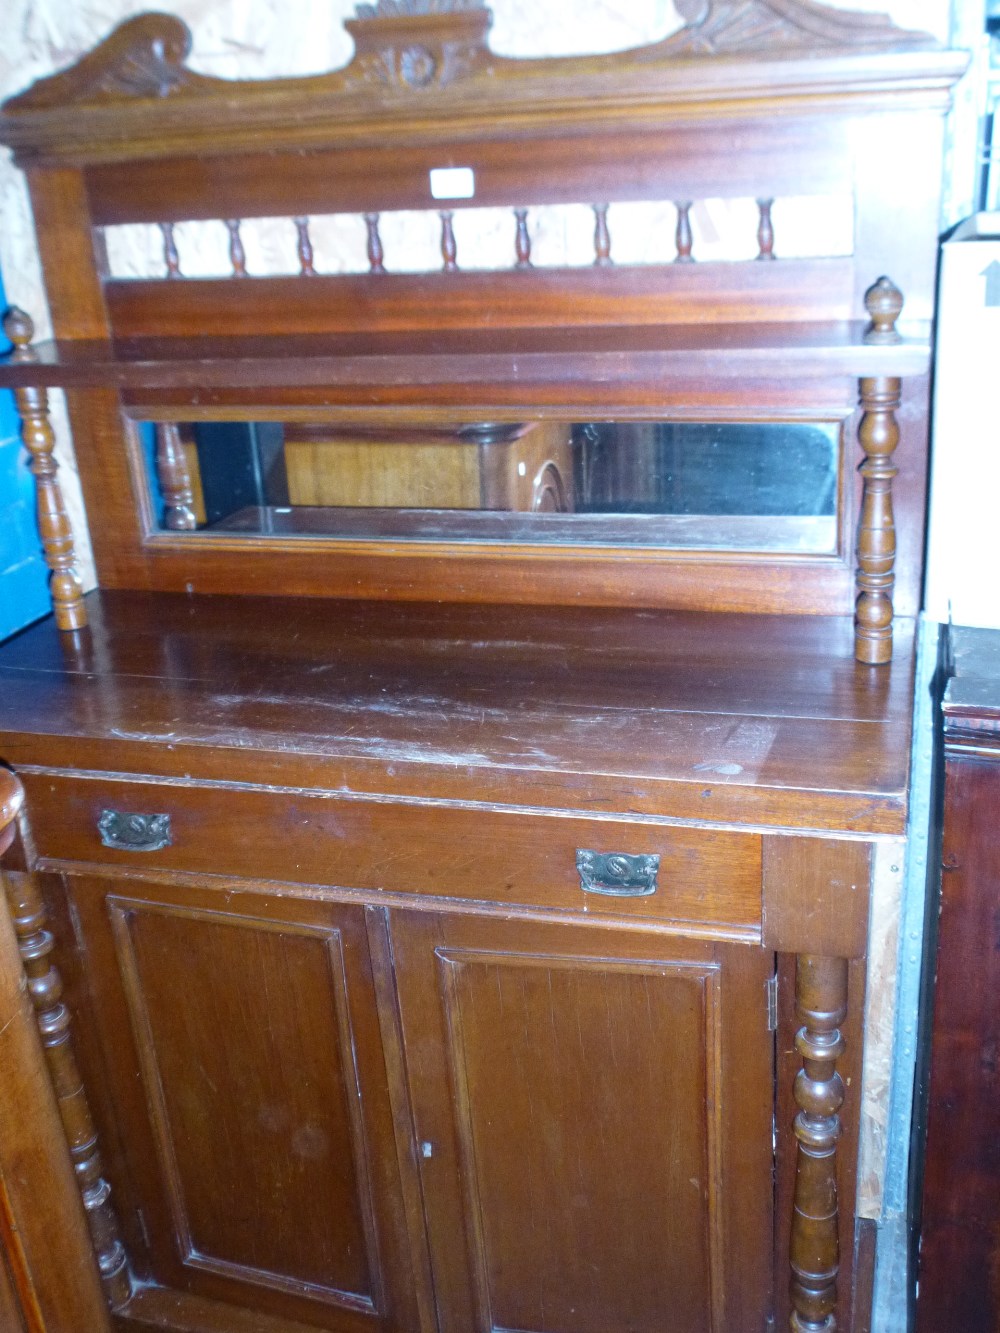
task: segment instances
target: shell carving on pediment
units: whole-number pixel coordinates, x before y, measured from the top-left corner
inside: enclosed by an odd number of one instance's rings
[[[910,45],[926,46],[934,42],[926,33],[911,33],[895,26],[886,14],[837,10],[810,0],[675,0],[675,6],[685,26],[663,44],[661,50],[673,54],[716,55],[774,51],[815,51],[830,48],[842,49]]]

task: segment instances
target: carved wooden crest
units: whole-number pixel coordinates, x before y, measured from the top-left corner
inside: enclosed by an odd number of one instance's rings
[[[685,26],[664,40],[638,50],[614,55],[550,60],[513,60],[493,55],[487,42],[492,16],[481,0],[378,0],[358,5],[357,16],[345,23],[356,45],[355,57],[343,70],[300,83],[323,84],[331,92],[370,88],[408,93],[438,88],[479,75],[510,72],[522,80],[536,73],[570,78],[577,67],[590,71],[606,64],[627,73],[628,63],[647,66],[660,60],[751,54],[805,56],[833,51],[920,49],[935,46],[932,36],[898,29],[885,15],[832,9],[813,0],[675,0]],[[127,100],[175,98],[177,94],[228,95],[232,82],[192,73],[185,64],[192,40],[185,23],[172,15],[149,13],[128,20],[70,69],[42,81],[7,104],[7,109],[27,111],[71,105],[99,105]]]
[[[493,15],[483,4],[469,0],[378,0],[378,5],[359,4],[356,18],[344,23],[356,45],[355,57],[345,72],[346,87],[367,83],[412,90],[442,87],[481,69],[493,60],[486,41]]]
[[[101,43],[69,69],[39,82],[15,100],[26,109],[78,103],[92,104],[129,98],[162,98],[199,84],[215,82],[191,72],[184,63],[191,50],[191,33],[181,19],[163,13],[146,13],[127,20],[121,24]]]

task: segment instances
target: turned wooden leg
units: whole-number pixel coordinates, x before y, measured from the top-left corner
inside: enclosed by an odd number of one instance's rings
[[[0,1185],[0,1239],[13,1281],[24,1327],[30,1330],[64,1330],[68,1333],[111,1333],[111,1324],[66,1144],[49,1068],[45,1060],[14,929],[0,896]],[[14,822],[23,796],[15,775],[0,767],[0,855],[6,850],[14,834]]]
[[[87,1097],[79,1072],[70,1031],[70,1014],[62,999],[62,980],[51,960],[54,940],[46,925],[46,912],[35,876],[9,873],[4,876],[4,885],[23,965],[66,1138],[82,1197],[107,1303],[113,1310],[123,1307],[132,1295],[126,1255],[121,1241],[118,1220],[110,1199],[110,1187],[104,1177],[98,1142]]]
[[[38,528],[46,561],[51,572],[50,589],[56,622],[60,630],[77,631],[88,623],[80,582],[75,569],[75,555],[72,531],[57,478],[58,466],[54,457],[54,433],[49,419],[47,393],[42,387],[15,388],[15,401],[22,425],[22,439],[31,457],[31,468],[36,484]],[[34,332],[32,321],[25,313],[12,307],[3,319],[3,331],[14,345],[11,364],[35,363],[38,357],[30,345]]]
[[[844,1087],[835,1065],[845,1048],[840,1028],[847,1014],[848,960],[799,954],[796,969],[796,1013],[802,1024],[795,1038],[803,1063],[794,1083],[794,1097],[799,1110],[794,1121],[797,1150],[790,1251],[792,1316],[789,1324],[794,1333],[833,1333],[836,1327],[837,1276],[839,1267],[839,1220],[837,1190],[837,1148],[842,1129],[839,1112],[844,1100]]]

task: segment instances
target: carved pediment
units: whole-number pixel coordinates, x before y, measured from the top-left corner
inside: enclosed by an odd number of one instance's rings
[[[166,14],[146,13],[123,22],[101,43],[69,69],[39,82],[10,104],[27,109],[78,103],[98,103],[126,98],[163,98],[211,81],[189,71],[184,63],[191,50],[191,33],[181,19]]]
[[[892,49],[934,46],[934,40],[929,34],[899,29],[885,14],[840,10],[809,0],[674,0],[685,26],[660,46],[663,53],[694,55],[738,55],[746,53],[819,53],[828,49]]]
[[[358,5],[357,16],[345,24],[356,45],[353,60],[339,71],[304,79],[232,82],[195,73],[186,66],[192,35],[176,16],[149,12],[125,21],[73,67],[40,82],[4,106],[7,113],[168,100],[175,104],[192,96],[227,104],[237,91],[248,102],[274,90],[330,97],[355,93],[362,101],[371,92],[380,103],[385,94],[428,95],[449,85],[465,82],[517,87],[526,98],[535,87],[546,102],[555,99],[560,89],[575,90],[582,79],[606,78],[610,86],[627,87],[631,75],[672,59],[755,56],[797,57],[833,53],[927,49],[937,46],[931,35],[900,30],[884,15],[833,9],[814,0],[674,0],[685,25],[664,40],[635,50],[604,55],[547,59],[514,59],[493,55],[487,40],[493,15],[481,0],[376,0]]]

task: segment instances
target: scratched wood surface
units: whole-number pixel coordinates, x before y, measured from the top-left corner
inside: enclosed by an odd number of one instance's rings
[[[329,603],[318,616],[309,601],[105,593],[88,597],[92,626],[75,646],[44,623],[0,649],[0,750],[12,764],[221,780],[253,780],[285,786],[575,809],[585,812],[900,833],[904,818],[912,669],[908,622],[900,623],[894,666],[880,672],[854,663],[851,621],[845,617],[760,617],[594,610]]]

